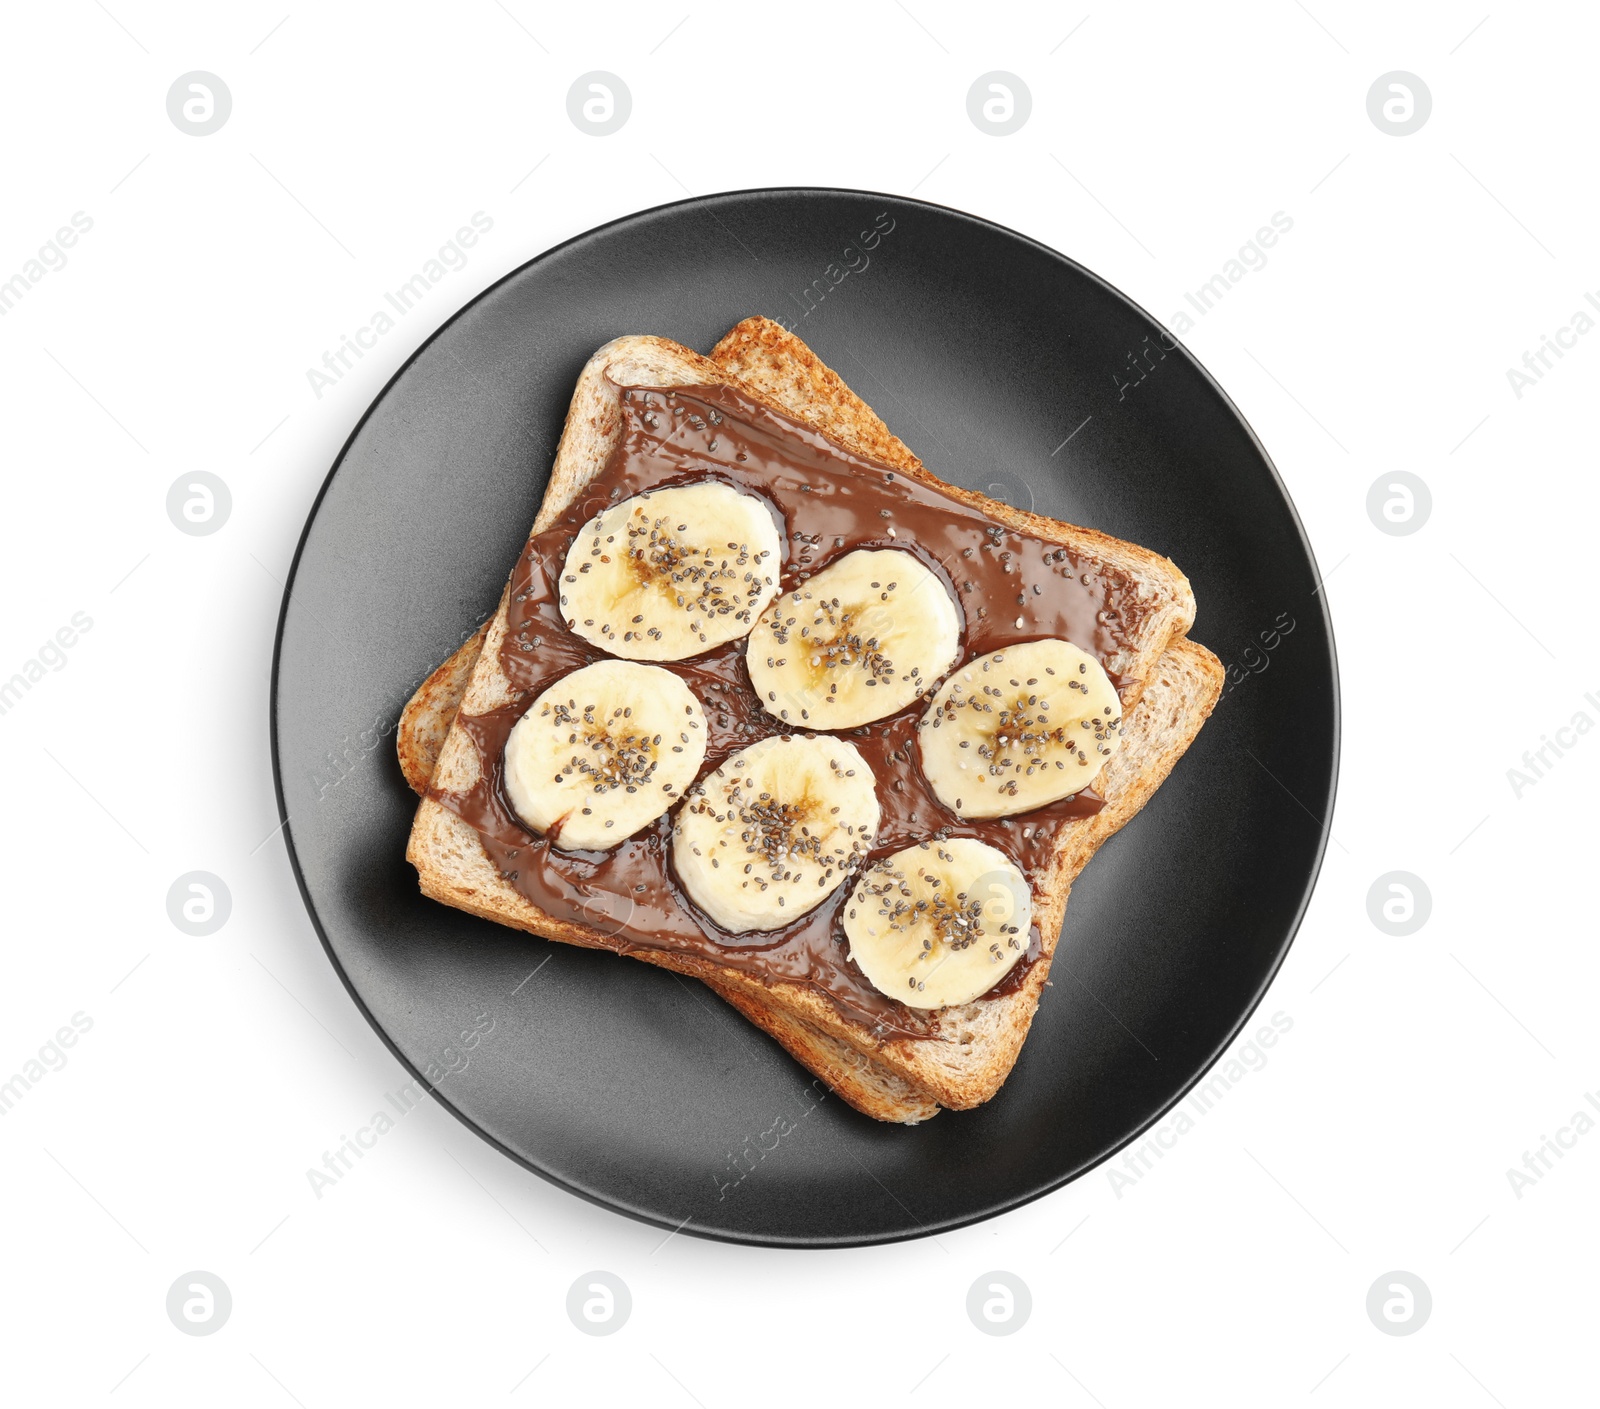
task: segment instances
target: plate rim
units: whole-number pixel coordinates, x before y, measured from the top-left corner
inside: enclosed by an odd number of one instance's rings
[[[286,803],[279,729],[280,674],[288,614],[303,554],[324,501],[358,436],[401,378],[466,313],[524,272],[582,242],[599,238],[616,227],[738,199],[794,197],[809,199],[856,196],[922,208],[1023,244],[1091,280],[1158,330],[1167,326],[1115,285],[1062,252],[1014,229],[957,208],[908,196],[848,187],[780,186],[741,188],[688,197],[623,214],[564,239],[515,266],[451,312],[396,369],[360,414],[310,502],[287,572],[274,633],[268,689],[268,726],[274,794],[287,856],[305,910],[325,954],[360,1014],[420,1088],[480,1139],[523,1168],[587,1202],[655,1227],[732,1245],[815,1250],[887,1245],[955,1231],[1022,1208],[1088,1175],[1140,1139],[1178,1107],[1215,1066],[1253,1018],[1285,962],[1307,914],[1326,857],[1342,762],[1342,695],[1333,618],[1325,594],[1316,594],[1326,636],[1331,715],[1324,819],[1304,884],[1277,956],[1233,1026],[1172,1098],[1123,1138],[1086,1162],[1030,1191],[965,1214],[909,1228],[863,1236],[773,1235],[697,1226],[693,1217],[676,1225],[657,1212],[584,1185],[541,1165],[504,1145],[455,1104],[408,1059],[365,1002],[331,943],[304,876]],[[1297,506],[1259,435],[1217,379],[1182,340],[1169,332],[1179,350],[1241,428],[1281,496],[1300,547],[1319,585],[1324,578]]]

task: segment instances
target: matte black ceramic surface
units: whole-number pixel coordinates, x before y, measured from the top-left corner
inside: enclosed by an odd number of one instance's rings
[[[1268,457],[1229,401],[1186,352],[1157,353],[1157,325],[1119,293],[1063,256],[1004,229],[936,206],[866,193],[784,189],[715,196],[648,211],[584,235],[522,267],[455,316],[391,382],[352,435],[310,515],[285,601],[273,681],[274,758],[291,857],[319,933],[352,994],[403,1062],[439,1080],[436,1094],[465,1122],[521,1162],[583,1196],[666,1227],[749,1242],[818,1245],[901,1239],[985,1218],[1057,1187],[1105,1158],[1174,1104],[1242,1027],[1286,954],[1317,873],[1336,776],[1338,702],[1332,639],[1310,550]],[[704,987],[644,965],[519,934],[422,899],[403,852],[415,802],[395,763],[393,726],[412,689],[490,613],[538,506],[577,372],[600,343],[623,333],[659,333],[706,352],[732,324],[756,312],[790,324],[942,478],[1160,550],[1188,572],[1200,605],[1193,633],[1242,676],[1150,806],[1100,852],[1074,888],[1050,986],[1011,1079],[987,1106],[905,1129],[856,1115]]]

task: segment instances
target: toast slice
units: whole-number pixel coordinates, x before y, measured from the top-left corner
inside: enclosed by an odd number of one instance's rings
[[[841,1017],[824,998],[803,985],[744,974],[706,960],[667,951],[638,951],[635,957],[708,981],[822,1076],[849,1050],[894,1077],[921,1100],[964,1109],[991,1097],[1012,1067],[1045,983],[1070,882],[1102,842],[1135,813],[1169,771],[1209,712],[1220,687],[1221,667],[1204,649],[1180,640],[1194,614],[1187,582],[1170,562],[1146,550],[940,485],[805,346],[765,320],[749,320],[720,344],[724,366],[658,338],[625,338],[601,348],[580,379],[536,530],[557,518],[604,463],[619,428],[617,385],[725,385],[805,421],[846,448],[856,448],[942,489],[991,518],[1121,570],[1134,580],[1146,609],[1140,628],[1108,664],[1123,678],[1125,710],[1124,745],[1102,775],[1106,806],[1096,815],[1063,826],[1050,864],[1033,877],[1044,953],[1015,992],[944,1012],[938,1038],[879,1037]],[[470,827],[435,801],[420,804],[408,851],[426,894],[485,917],[583,946],[616,947],[605,934],[542,913],[501,879]],[[467,681],[462,707],[471,715],[507,703],[512,693],[497,660],[506,620],[503,600]],[[477,778],[478,756],[460,726],[452,723],[439,752],[438,785],[454,790],[469,786]]]

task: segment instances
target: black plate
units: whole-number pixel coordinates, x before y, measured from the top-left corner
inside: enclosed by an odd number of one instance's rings
[[[857,192],[781,189],[714,196],[655,209],[592,231],[526,264],[456,315],[395,377],[356,428],[312,508],[285,597],[272,684],[274,761],[292,863],[327,953],[372,1024],[412,1071],[444,1077],[437,1094],[464,1122],[514,1158],[577,1194],[668,1228],[760,1244],[835,1245],[903,1239],[983,1219],[1052,1190],[1104,1159],[1175,1104],[1245,1024],[1287,951],[1317,875],[1336,778],[1338,701],[1333,642],[1310,549],[1269,458],[1226,396],[1186,352],[1156,354],[1157,324],[1113,288],[1059,254],[998,226],[921,202]],[[1236,668],[1238,682],[1150,806],[1102,851],[1075,886],[1050,988],[1011,1079],[988,1105],[910,1128],[877,1124],[828,1097],[781,1050],[703,988],[651,967],[522,935],[424,900],[402,853],[415,803],[395,764],[392,727],[414,686],[490,612],[535,513],[577,373],[599,344],[622,333],[659,333],[706,351],[730,325],[757,311],[792,325],[943,478],[1161,550],[1188,571],[1201,607],[1192,635]],[[1136,383],[1128,354],[1151,364]]]

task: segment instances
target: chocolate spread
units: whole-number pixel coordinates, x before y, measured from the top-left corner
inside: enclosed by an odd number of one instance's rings
[[[1135,633],[1145,610],[1131,576],[996,522],[949,494],[845,450],[814,431],[725,387],[619,389],[622,433],[604,468],[558,521],[530,538],[512,574],[507,628],[499,664],[518,696],[511,705],[459,720],[479,752],[481,779],[469,792],[431,794],[480,833],[487,856],[514,888],[543,912],[609,934],[618,953],[670,949],[768,979],[799,980],[827,996],[843,1017],[885,1035],[932,1036],[939,1031],[935,1014],[909,1008],[875,989],[848,958],[839,913],[854,880],[783,930],[739,935],[722,932],[687,898],[670,865],[670,813],[607,852],[569,852],[523,826],[507,801],[502,774],[504,746],[513,725],[546,687],[605,654],[568,631],[559,606],[559,575],[571,544],[588,519],[610,505],[651,488],[713,478],[764,498],[775,514],[783,550],[782,590],[788,591],[838,557],[860,548],[900,549],[914,554],[942,579],[960,606],[963,624],[960,660],[1042,637],[1063,637],[1105,662]],[[882,818],[870,861],[935,836],[978,837],[1011,857],[1031,882],[1051,860],[1062,824],[1096,813],[1104,803],[1093,789],[1028,813],[990,820],[961,820],[941,804],[922,775],[914,733],[926,700],[882,720],[837,734],[858,748],[875,775]],[[652,662],[681,676],[701,702],[709,731],[702,777],[740,749],[773,734],[798,732],[762,709],[745,669],[743,639],[684,662]],[[1042,950],[1036,924],[1026,954],[984,998],[1014,991]]]

